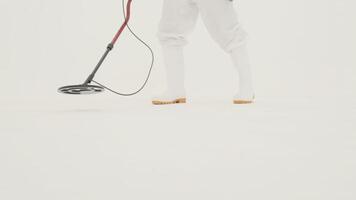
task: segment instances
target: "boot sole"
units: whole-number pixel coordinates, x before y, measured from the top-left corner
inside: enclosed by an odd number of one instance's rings
[[[157,105],[161,105],[176,104],[182,104],[186,103],[186,98],[179,98],[181,99],[176,99],[172,101],[162,101],[156,100],[152,101],[152,104]]]
[[[240,100],[234,100],[233,103],[236,104],[252,104],[253,102],[254,101]]]

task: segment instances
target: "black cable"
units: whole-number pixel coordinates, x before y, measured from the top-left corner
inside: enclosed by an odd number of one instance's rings
[[[154,63],[155,58],[154,53],[151,47],[138,36],[132,30],[128,23],[127,24],[126,26],[132,35],[145,46],[147,47],[151,54],[151,63],[148,74],[143,84],[137,91],[130,93],[121,93],[114,90],[94,80],[91,81],[102,87],[115,94],[122,96],[132,96],[137,94],[143,90],[147,84],[148,81],[151,75],[152,70]],[[123,15],[125,20],[126,20],[125,1],[126,0],[122,0]]]

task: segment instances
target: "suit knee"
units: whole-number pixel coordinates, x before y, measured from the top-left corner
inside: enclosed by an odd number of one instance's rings
[[[183,46],[187,44],[188,43],[186,37],[183,35],[169,32],[160,30],[157,34],[158,39],[161,45],[181,46]]]
[[[230,52],[234,49],[245,44],[246,43],[247,35],[247,34],[241,27],[238,26],[236,27],[230,31],[223,32],[218,40],[219,45],[224,51],[229,53]]]

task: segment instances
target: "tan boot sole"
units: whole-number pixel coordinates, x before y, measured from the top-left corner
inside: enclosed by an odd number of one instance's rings
[[[175,104],[181,104],[186,103],[186,98],[179,98],[181,99],[177,99],[172,101],[162,101],[156,100],[152,101],[152,104],[156,105],[160,105]]]
[[[239,100],[234,100],[233,103],[236,104],[252,104],[253,102],[253,101]]]

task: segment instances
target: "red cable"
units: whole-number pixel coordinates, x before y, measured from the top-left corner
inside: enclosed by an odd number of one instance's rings
[[[126,8],[126,15],[125,20],[118,31],[114,37],[111,42],[112,45],[115,45],[116,42],[127,25],[130,19],[131,11],[131,4],[132,0],[128,0]]]

